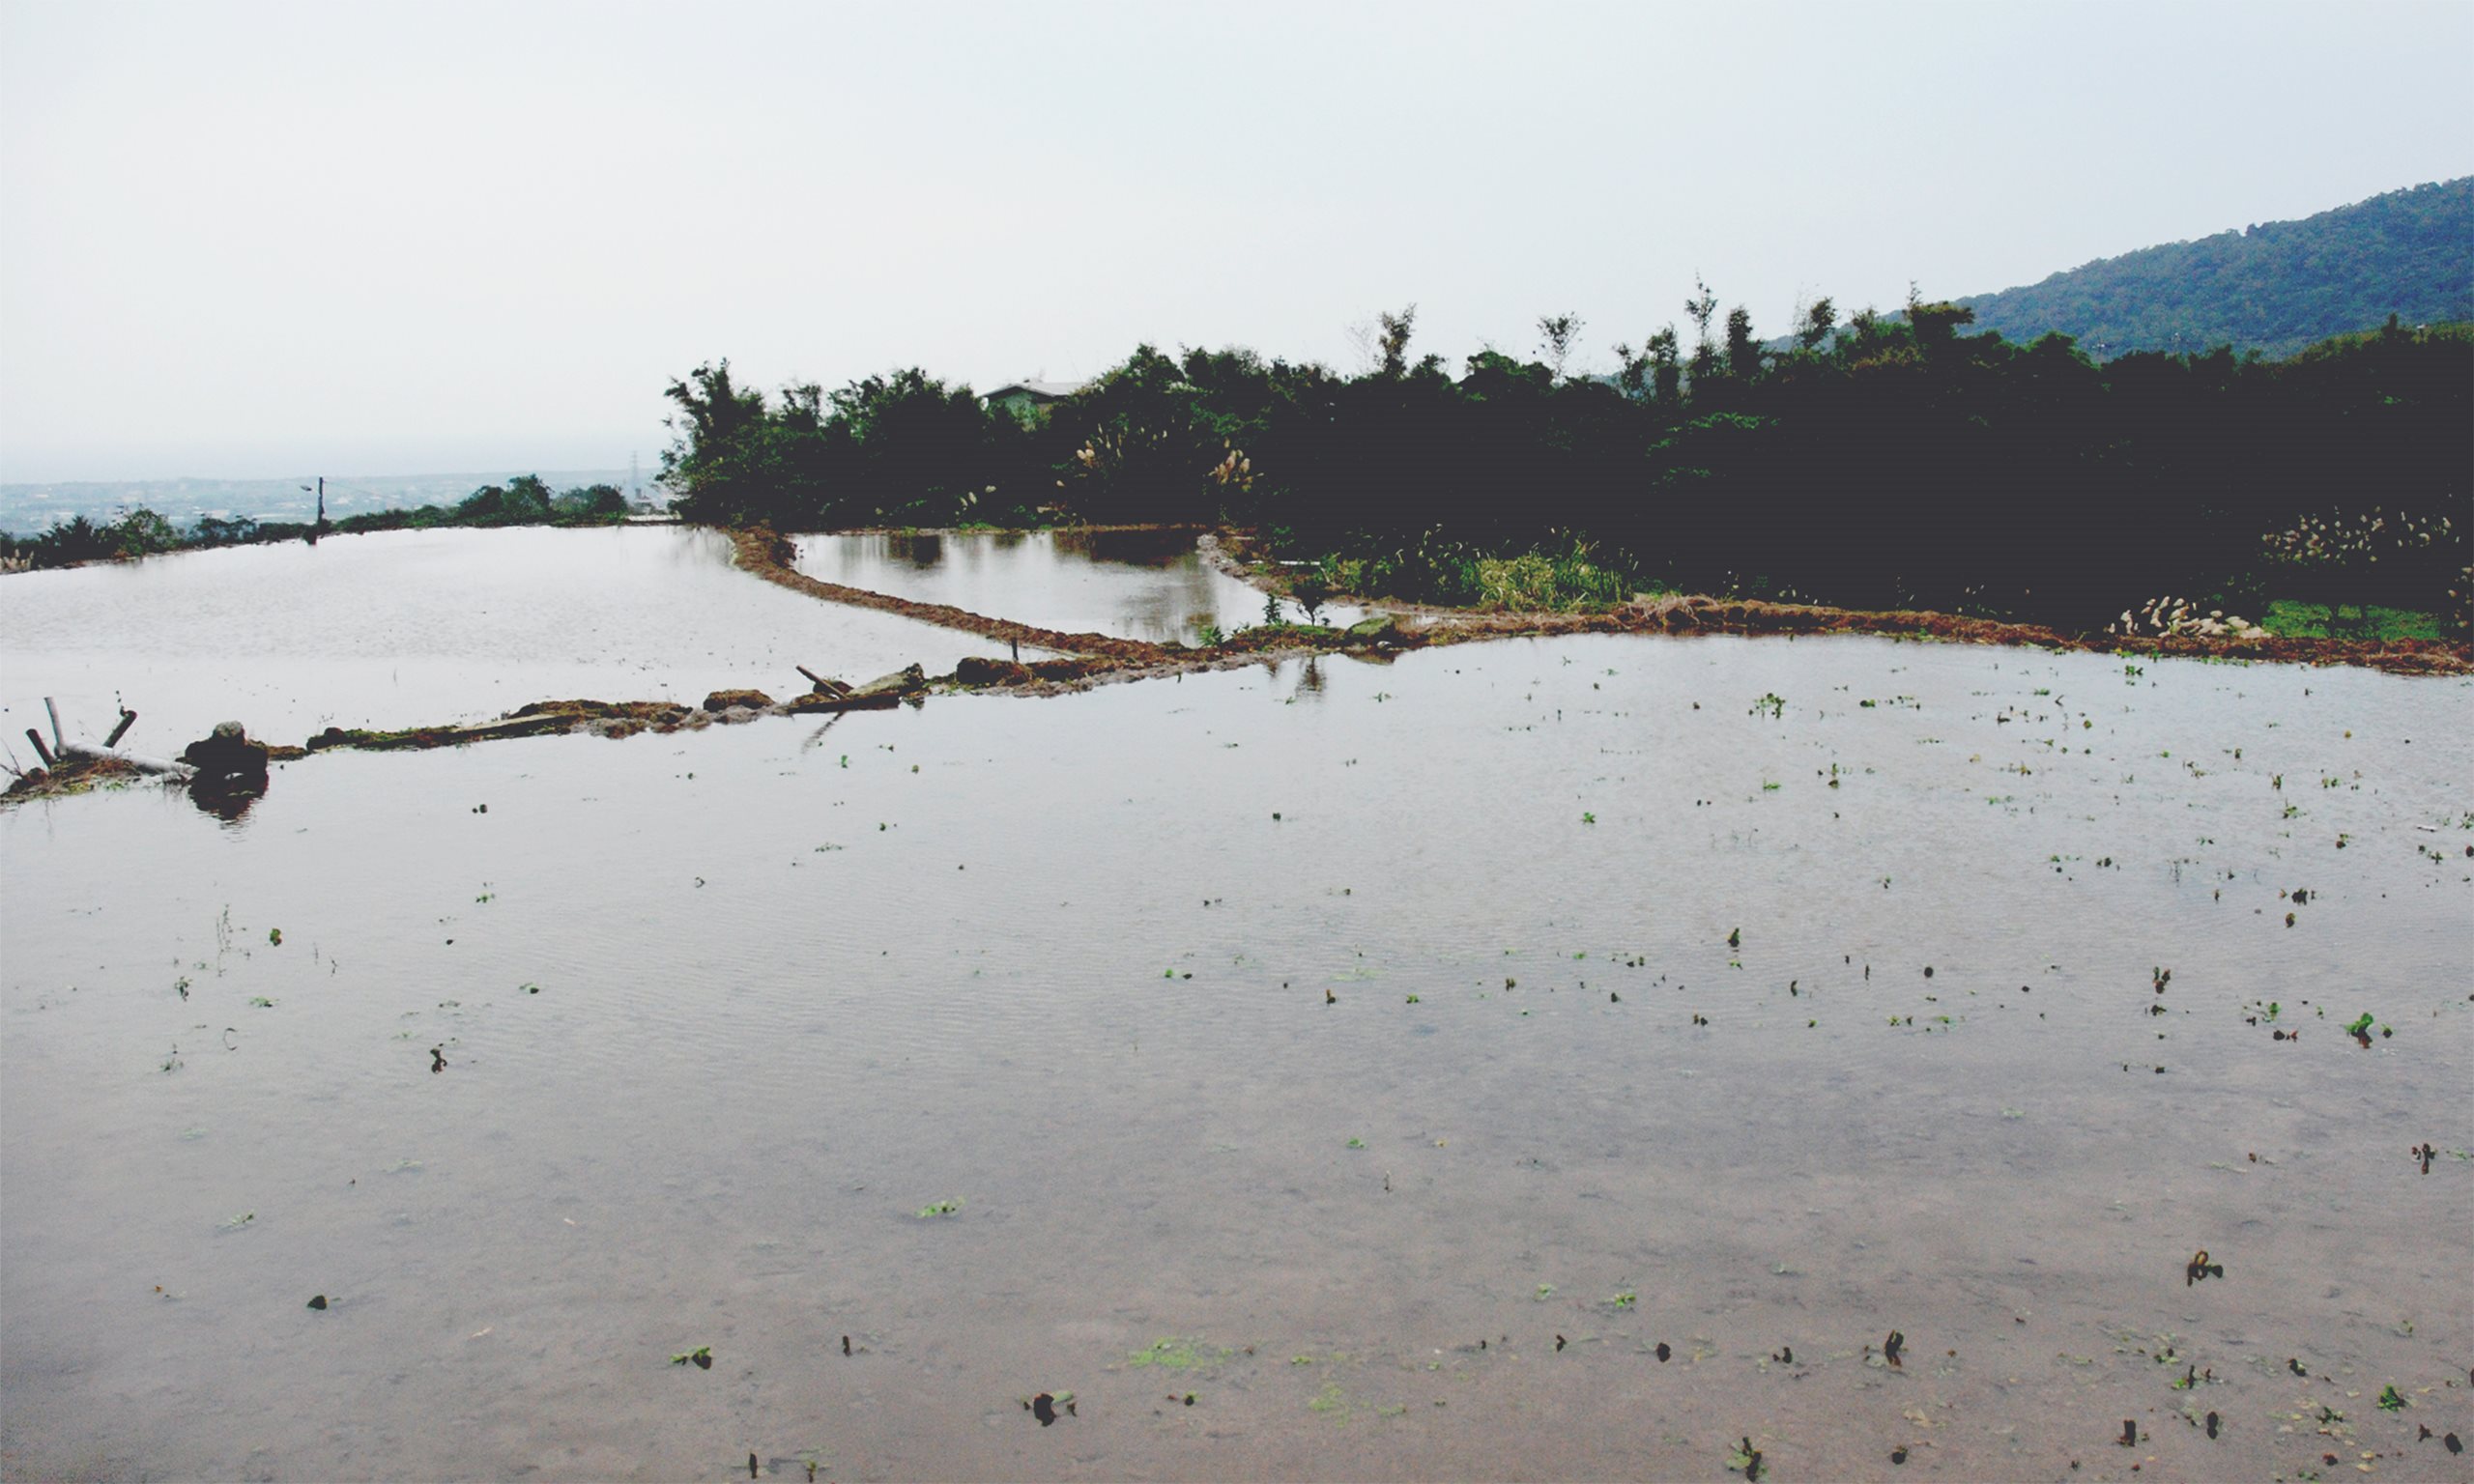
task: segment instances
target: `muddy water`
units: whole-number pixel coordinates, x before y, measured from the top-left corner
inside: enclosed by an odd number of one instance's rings
[[[2474,691],[2460,682],[1839,641],[1577,638],[1187,677],[1045,700],[963,697],[906,711],[618,741],[559,737],[419,756],[331,756],[290,765],[238,827],[142,790],[0,815],[1,1187],[0,1470],[14,1476],[714,1478],[766,1477],[1720,1477],[1746,1437],[1776,1478],[2330,1476],[2464,1477],[2436,1435],[2471,1436],[2474,992]],[[1076,1412],[1043,1429],[1021,1402],[1071,1390]],[[2200,1247],[2225,1276],[2185,1284]],[[2339,1028],[2371,1012],[2369,1050]]]
[[[793,666],[859,681],[918,662],[938,672],[964,654],[1003,652],[984,640],[877,613],[822,606],[735,573],[727,539],[708,530],[627,528],[405,531],[202,553],[0,580],[0,722],[10,738],[43,723],[41,697],[56,697],[72,733],[107,733],[124,702],[142,715],[127,745],[141,752],[173,753],[221,719],[241,719],[256,736],[296,743],[326,725],[388,728],[485,718],[536,699],[573,698],[699,700],[713,689],[756,687],[781,697],[808,689]]]
[[[1158,642],[1198,642],[1206,625],[1227,633],[1265,621],[1265,594],[1201,561],[1192,529],[1091,530],[811,534],[798,537],[797,570],[819,580],[958,608],[1069,633],[1093,632]],[[1348,623],[1365,615],[1357,608],[1326,607],[1316,615],[1328,623]],[[1286,621],[1305,620],[1295,603],[1282,602],[1280,612]]]

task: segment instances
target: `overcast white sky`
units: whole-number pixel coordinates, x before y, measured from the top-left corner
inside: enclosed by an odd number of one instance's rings
[[[665,384],[715,357],[754,383],[840,382],[905,363],[975,384],[1097,373],[1145,338],[1354,365],[1348,326],[1414,300],[1422,351],[1531,350],[1538,315],[1571,308],[1587,320],[1583,360],[1678,319],[1696,271],[1772,334],[1809,296],[1893,306],[1913,278],[1934,297],[1996,290],[2132,247],[2315,212],[2404,186],[2474,172],[2474,4],[2245,4],[1416,5],[770,4],[0,4],[0,481],[610,467],[658,455]]]

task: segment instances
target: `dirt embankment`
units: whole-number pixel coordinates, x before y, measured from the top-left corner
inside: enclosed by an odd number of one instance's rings
[[[949,605],[925,603],[817,580],[795,570],[796,543],[766,527],[730,530],[741,568],[786,588],[827,601],[877,610],[1014,644],[1138,663],[1156,663],[1175,652],[1159,644],[1091,633],[1069,634],[971,613]]]
[[[2437,640],[2258,639],[2178,637],[2127,638],[1923,611],[1866,611],[1690,595],[1647,599],[1597,613],[1489,613],[1334,594],[1328,602],[1388,610],[1419,618],[1423,642],[1589,632],[1646,632],[1675,634],[1859,634],[2076,651],[2317,665],[2347,665],[2407,674],[2474,674],[2474,644]],[[1286,596],[1289,583],[1277,567],[1253,557],[1256,548],[1243,532],[1224,531],[1201,543],[1205,560],[1264,592]]]
[[[31,798],[67,796],[98,789],[133,785],[145,777],[136,767],[116,757],[104,756],[92,758],[60,758],[50,767],[33,766],[16,775],[0,796],[0,804],[12,804]]]
[[[740,564],[753,574],[810,597],[885,612],[990,638],[1059,652],[1062,657],[1029,662],[966,657],[952,675],[928,677],[916,667],[858,687],[820,681],[814,691],[780,702],[755,691],[716,692],[697,707],[667,701],[556,700],[533,702],[493,721],[380,731],[330,728],[301,747],[272,746],[266,755],[278,761],[334,749],[422,750],[567,731],[622,738],[643,731],[670,732],[771,716],[805,715],[917,703],[933,692],[978,691],[1048,696],[1106,684],[1237,668],[1293,656],[1337,652],[1378,663],[1408,649],[1492,639],[1587,633],[1787,635],[1843,633],[2076,651],[2316,665],[2349,665],[2405,674],[2474,675],[2474,646],[2453,642],[2171,637],[2131,640],[1928,612],[1875,612],[1692,596],[1648,599],[1589,613],[1485,613],[1335,595],[1331,601],[1385,610],[1392,615],[1344,629],[1285,625],[1245,628],[1212,648],[1185,648],[1089,633],[1070,634],[819,581],[794,570],[795,546],[787,538],[762,528],[731,532]],[[0,805],[129,784],[143,775],[106,756],[29,770],[0,795]],[[1266,564],[1249,563],[1241,532],[1202,536],[1204,559],[1266,592],[1286,595],[1285,578]]]
[[[2066,650],[2207,659],[2353,666],[2410,674],[2474,674],[2474,645],[2429,640],[2363,641],[2281,638],[2121,637],[2073,634],[2048,627],[1926,612],[1865,612],[1831,608],[1682,597],[1627,606],[1612,614],[1622,628],[1675,633],[1712,632],[1809,634],[1861,633]]]

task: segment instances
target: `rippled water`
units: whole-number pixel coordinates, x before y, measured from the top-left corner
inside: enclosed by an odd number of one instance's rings
[[[1202,561],[1192,529],[1079,530],[811,534],[798,537],[797,570],[821,581],[953,607],[1068,633],[1094,632],[1159,642],[1199,642],[1206,625],[1227,632],[1265,621],[1266,594]],[[1316,614],[1323,622],[1344,624],[1365,616],[1359,609],[1329,605]],[[1282,601],[1280,612],[1285,621],[1303,621],[1305,614],[1294,603]]]
[[[55,696],[72,734],[106,734],[124,702],[141,715],[126,745],[141,753],[172,754],[223,719],[240,719],[256,736],[294,744],[326,726],[394,728],[492,717],[534,699],[566,699],[699,700],[713,689],[754,687],[781,697],[807,690],[794,666],[860,682],[917,661],[935,673],[964,655],[1003,653],[1002,645],[880,613],[822,605],[735,572],[726,536],[678,528],[404,531],[217,551],[0,578],[0,719],[10,739],[44,722],[41,698]]]
[[[776,1477],[1722,1477],[1740,1437],[1781,1477],[2288,1477],[2373,1451],[2381,1478],[2463,1477],[2418,1425],[2470,1434],[2474,887],[2474,690],[2460,681],[1836,640],[1586,638],[1191,676],[1048,699],[940,698],[922,709],[629,739],[549,738],[417,756],[330,755],[289,765],[237,827],[143,789],[1,815],[2,1464],[12,1476],[742,1478],[750,1451]],[[1076,1413],[1042,1429],[1021,1404],[1039,1390],[1075,1392]],[[2185,1284],[2200,1247],[2225,1276]]]

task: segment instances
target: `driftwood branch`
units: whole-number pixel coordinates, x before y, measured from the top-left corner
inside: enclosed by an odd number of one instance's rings
[[[94,762],[108,760],[118,762],[142,773],[163,776],[185,781],[194,777],[197,769],[186,762],[154,757],[82,744],[66,744],[59,754],[64,758]]]
[[[849,695],[852,688],[847,683],[820,676],[802,665],[794,665],[795,669],[812,683],[812,693],[838,697]]]

